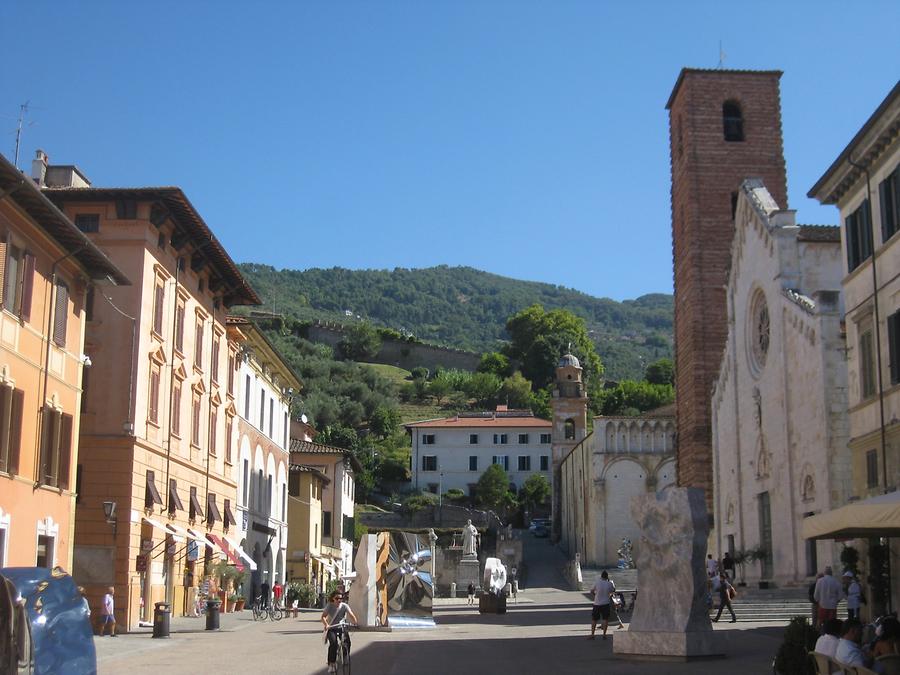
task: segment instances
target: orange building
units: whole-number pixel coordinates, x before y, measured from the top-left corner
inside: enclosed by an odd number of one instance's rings
[[[73,167],[55,167],[35,162],[35,179],[45,186],[44,193],[130,276],[135,285],[95,295],[92,320],[88,322],[85,349],[93,362],[82,411],[79,503],[76,514],[73,577],[88,590],[89,600],[96,605],[104,587],[115,584],[118,593],[117,620],[128,629],[151,618],[154,602],[168,601],[175,616],[192,611],[196,594],[205,589],[214,561],[228,559],[238,567],[252,564],[234,541],[237,492],[234,463],[237,347],[227,340],[225,320],[229,306],[260,303],[225,250],[179,188],[95,188]]]
[[[89,293],[94,284],[129,284],[123,273],[13,165],[0,156],[0,378],[0,566],[71,567],[76,490],[76,465],[79,461],[78,440],[83,366],[85,315],[89,305]]]

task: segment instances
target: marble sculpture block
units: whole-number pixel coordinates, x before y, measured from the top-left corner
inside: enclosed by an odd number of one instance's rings
[[[668,659],[677,660],[723,656],[719,637],[713,632],[706,603],[707,581],[705,562],[709,527],[703,489],[670,487],[661,492],[633,497],[631,505],[632,514],[641,529],[640,537],[634,546],[638,593],[628,632],[614,632],[613,652],[620,657],[643,659]]]

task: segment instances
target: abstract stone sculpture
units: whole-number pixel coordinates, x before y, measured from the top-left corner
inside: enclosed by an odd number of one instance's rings
[[[638,594],[628,631],[614,634],[613,653],[623,657],[654,659],[686,659],[721,655],[717,637],[713,632],[705,599],[707,584],[704,561],[707,546],[708,520],[703,489],[671,487],[661,492],[633,497],[631,507],[632,513],[642,532],[635,548],[638,577]]]

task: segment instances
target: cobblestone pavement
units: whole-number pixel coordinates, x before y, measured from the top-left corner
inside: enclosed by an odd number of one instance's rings
[[[771,673],[771,663],[783,632],[783,624],[715,624],[715,631],[725,634],[727,658],[701,662],[640,662],[620,660],[612,655],[613,638],[588,641],[590,605],[583,593],[563,590],[554,549],[538,549],[530,570],[530,584],[520,594],[518,605],[510,603],[507,615],[481,615],[463,601],[437,601],[435,608],[435,629],[352,633],[352,668],[354,674],[405,675],[422,672],[428,675],[498,673],[577,673],[686,675],[700,673],[736,675]],[[175,619],[170,639],[151,639],[149,631],[114,638],[95,638],[102,675],[182,674],[213,673],[220,675],[244,673],[325,673],[325,654],[318,611],[306,610],[297,618],[286,618],[279,622],[254,623],[249,612],[223,615],[221,632],[205,632],[203,619]]]

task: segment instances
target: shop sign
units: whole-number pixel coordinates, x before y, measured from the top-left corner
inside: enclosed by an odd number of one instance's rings
[[[147,569],[147,555],[141,554],[136,557],[136,572],[145,572]]]
[[[152,550],[153,546],[152,539],[142,539],[141,548],[142,552],[148,552]]]
[[[196,540],[192,539],[188,541],[187,548],[187,552],[186,556],[188,561],[196,561],[199,557],[199,548]]]

